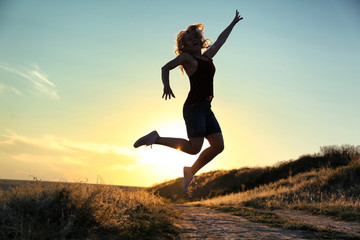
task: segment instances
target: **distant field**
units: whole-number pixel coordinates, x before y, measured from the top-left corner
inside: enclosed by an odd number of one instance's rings
[[[0,189],[4,190],[8,190],[10,187],[14,187],[28,184],[39,183],[39,182],[46,185],[56,184],[60,182],[42,181],[24,180],[16,180],[4,179],[0,179]],[[128,190],[142,190],[146,189],[145,187],[127,186],[113,185],[121,189]],[[60,183],[70,184],[72,183],[62,182]],[[94,184],[90,184],[88,185],[92,185]]]

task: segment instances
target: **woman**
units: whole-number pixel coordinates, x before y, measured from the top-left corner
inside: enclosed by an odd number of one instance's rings
[[[203,36],[203,24],[190,25],[186,31],[181,31],[177,36],[177,48],[175,52],[177,57],[162,67],[162,80],[164,88],[162,97],[166,100],[175,96],[170,86],[169,79],[169,71],[179,66],[182,72],[184,69],[190,80],[190,91],[183,107],[183,115],[187,130],[189,140],[177,138],[160,137],[158,133],[154,131],[136,141],[134,145],[135,148],[145,145],[159,144],[183,151],[183,152],[194,155],[200,152],[205,138],[209,141],[210,147],[202,151],[195,163],[190,167],[184,167],[184,178],[183,187],[186,192],[189,186],[194,180],[194,176],[199,170],[216,156],[224,150],[224,142],[220,126],[214,114],[211,109],[211,102],[214,96],[213,91],[213,77],[215,73],[215,67],[213,64],[212,59],[223,45],[230,34],[233,28],[242,18],[236,9],[236,14],[233,20],[230,24],[219,36],[213,45],[209,45],[210,40],[205,40]],[[206,49],[203,53],[202,49]]]

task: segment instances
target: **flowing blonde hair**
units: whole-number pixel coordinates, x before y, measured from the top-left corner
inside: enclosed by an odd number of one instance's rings
[[[179,31],[181,32],[177,35],[176,46],[175,54],[178,55],[182,54],[182,53],[186,52],[185,45],[185,37],[187,33],[194,33],[194,36],[198,37],[201,41],[202,45],[202,49],[205,49],[209,47],[211,43],[211,40],[209,39],[205,39],[203,35],[204,25],[200,23],[199,24],[195,24],[188,26],[189,27],[185,30]],[[180,71],[181,69],[182,75],[184,72],[183,67],[181,64],[179,67]]]

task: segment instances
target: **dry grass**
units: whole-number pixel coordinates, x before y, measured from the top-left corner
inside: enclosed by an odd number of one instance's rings
[[[308,210],[315,213],[333,215],[341,219],[348,220],[355,220],[360,222],[360,189],[359,185],[360,177],[360,165],[359,161],[354,161],[346,167],[340,167],[336,169],[324,168],[300,174],[265,185],[260,186],[250,190],[195,202],[192,204],[199,204],[209,206],[245,206],[266,209],[279,209],[284,208]]]
[[[300,209],[322,214],[333,215],[340,219],[360,221],[360,146],[344,145],[340,146],[329,146],[321,147],[319,153],[301,156],[297,159],[279,163],[273,166],[227,170],[219,170],[201,174],[196,177],[196,184],[191,186],[188,194],[178,194],[181,192],[182,178],[163,183],[152,187],[154,192],[171,201],[177,202],[181,201],[186,202],[192,201],[193,204],[197,204],[216,207],[220,206],[249,207],[260,209]]]
[[[250,190],[285,179],[290,179],[297,176],[298,174],[302,174],[316,170],[323,171],[320,169],[335,169],[346,166],[360,157],[360,146],[355,147],[348,145],[339,146],[328,146],[320,148],[320,153],[316,153],[311,155],[305,155],[301,156],[296,160],[283,161],[273,166],[235,169],[229,170],[217,170],[200,174],[196,176],[196,184],[190,186],[189,191],[190,194],[182,194],[182,185],[183,177],[153,186],[151,189],[163,197],[175,202],[194,201],[212,198],[233,193],[244,192]]]
[[[175,216],[171,209],[158,197],[146,191],[125,191],[114,186],[80,184],[56,184],[48,185],[38,182],[10,189],[6,191],[0,190],[0,239],[116,239],[135,239],[159,236],[165,237],[176,232],[173,224]]]

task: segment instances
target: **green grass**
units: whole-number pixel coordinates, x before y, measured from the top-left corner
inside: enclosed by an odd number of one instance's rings
[[[224,207],[212,207],[215,209],[230,213],[239,216],[241,216],[253,222],[265,223],[270,226],[276,227],[280,227],[286,229],[291,229],[313,231],[319,231],[320,229],[313,225],[297,220],[281,217],[270,211],[264,210],[245,207]]]
[[[160,198],[146,191],[125,191],[115,186],[99,185],[91,185],[78,183],[72,184],[45,184],[38,182],[9,189],[5,191],[0,190],[0,239],[125,239],[153,238],[158,237],[164,238],[176,234],[177,230],[174,226],[175,214]]]
[[[325,228],[316,226],[299,220],[283,217],[277,215],[271,211],[266,210],[262,209],[257,209],[245,207],[233,207],[220,206],[216,207],[211,207],[221,211],[230,213],[234,215],[241,216],[248,220],[252,222],[261,223],[268,225],[268,226],[292,230],[302,230],[307,231],[306,236],[311,239],[358,239],[356,236],[335,232],[330,229]]]

